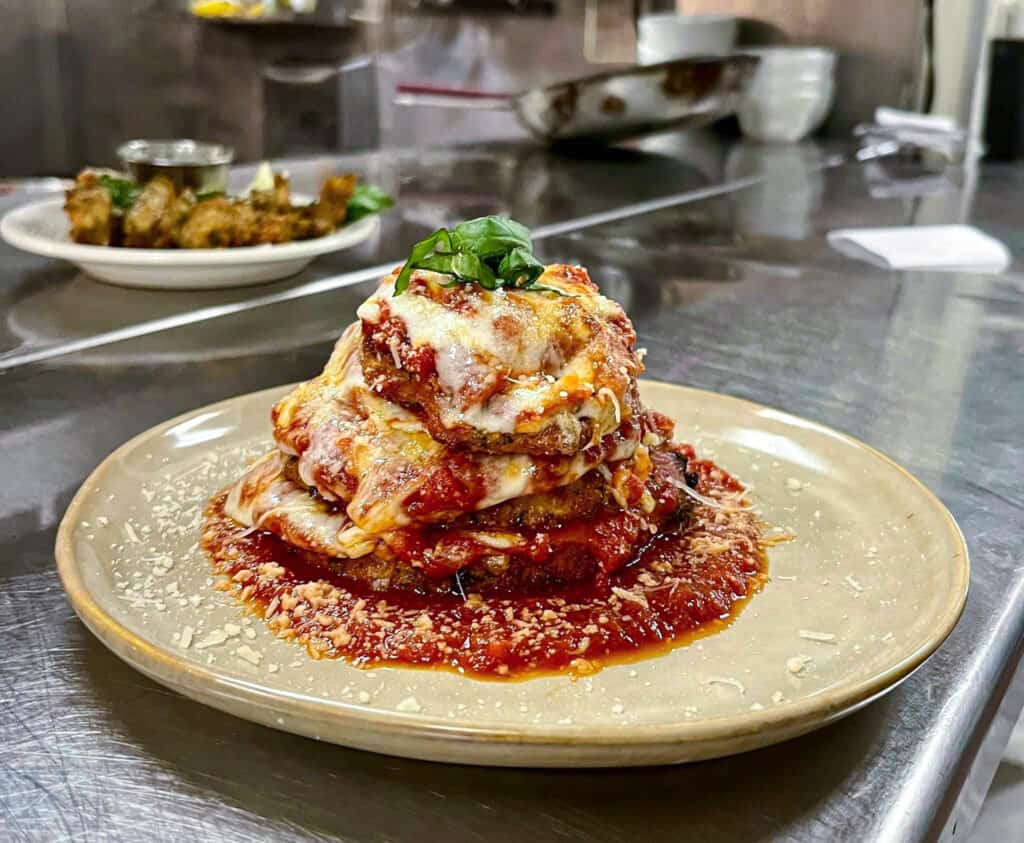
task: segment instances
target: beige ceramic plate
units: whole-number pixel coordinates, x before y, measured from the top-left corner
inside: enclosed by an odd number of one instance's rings
[[[61,526],[55,551],[64,587],[83,622],[114,652],[148,676],[201,702],[272,727],[364,749],[425,759],[482,764],[538,766],[617,766],[682,762],[749,750],[808,732],[852,712],[891,688],[922,662],[950,633],[965,603],[969,573],[965,544],[950,514],[925,487],[885,457],[849,437],[778,411],[717,394],[645,382],[643,401],[677,419],[677,434],[748,483],[765,519],[798,537],[770,551],[770,581],[728,629],[647,661],[608,667],[590,678],[549,677],[509,683],[477,681],[446,672],[392,668],[364,671],[334,660],[312,661],[300,647],[278,640],[212,584],[210,567],[195,545],[205,500],[269,445],[269,408],[282,389],[241,396],[176,418],[133,439],[104,462],[76,495]]]

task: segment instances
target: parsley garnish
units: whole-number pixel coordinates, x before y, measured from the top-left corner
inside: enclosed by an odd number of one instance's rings
[[[113,206],[124,211],[130,209],[143,189],[133,181],[126,179],[106,174],[101,174],[96,181],[109,193]]]

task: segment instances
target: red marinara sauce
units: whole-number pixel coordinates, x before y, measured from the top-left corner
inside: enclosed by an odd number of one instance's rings
[[[324,566],[328,560],[294,548],[270,533],[246,530],[224,514],[222,494],[209,505],[202,543],[215,566],[250,609],[262,616],[278,635],[304,643],[313,657],[339,657],[361,666],[396,665],[447,668],[484,678],[517,678],[553,672],[591,673],[609,663],[635,660],[678,645],[729,622],[765,581],[767,570],[761,522],[745,504],[742,485],[710,460],[696,460],[690,446],[681,446],[699,480],[697,492],[718,505],[696,502],[688,520],[653,535],[629,564],[588,584],[521,594],[446,596],[394,590],[380,592]]]

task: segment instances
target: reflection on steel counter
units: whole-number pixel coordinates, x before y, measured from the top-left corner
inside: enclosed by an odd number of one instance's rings
[[[736,224],[741,233],[754,237],[769,237],[800,241],[813,235],[814,217],[823,200],[824,176],[821,170],[826,158],[820,148],[812,143],[792,144],[766,144],[745,140],[734,147],[727,158],[726,169],[727,179],[738,179],[769,172],[773,176],[763,184],[751,189],[742,202],[738,202]]]

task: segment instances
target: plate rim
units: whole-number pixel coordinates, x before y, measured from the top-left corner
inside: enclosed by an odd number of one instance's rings
[[[63,198],[48,198],[22,204],[6,212],[0,220],[0,237],[13,247],[29,253],[81,264],[110,266],[168,268],[227,267],[301,260],[351,247],[372,237],[380,225],[380,214],[373,214],[339,228],[329,234],[315,238],[279,244],[266,244],[218,249],[173,249],[123,248],[75,243],[38,235],[24,230],[23,219],[50,206],[63,212]]]
[[[91,597],[76,565],[72,539],[79,511],[98,482],[123,456],[141,443],[199,414],[219,412],[238,401],[279,395],[295,384],[287,384],[233,396],[185,412],[145,430],[120,445],[92,471],[74,495],[59,525],[54,549],[60,582],[75,612],[92,633],[119,658],[156,681],[167,684],[154,664],[215,690],[214,696],[272,710],[275,700],[283,700],[309,718],[331,718],[337,727],[374,728],[392,735],[423,739],[478,741],[546,747],[650,747],[743,739],[763,733],[783,733],[804,726],[799,735],[860,709],[900,684],[945,642],[962,616],[970,587],[969,551],[961,529],[946,506],[925,484],[887,455],[849,434],[771,406],[719,392],[650,379],[640,379],[641,385],[687,392],[697,398],[708,396],[734,404],[754,415],[768,410],[774,418],[838,438],[890,466],[917,488],[942,516],[952,544],[959,548],[953,587],[928,640],[886,670],[852,684],[766,709],[657,724],[523,724],[517,727],[471,725],[435,715],[391,711],[338,700],[314,698],[219,673],[137,635],[104,611]],[[178,684],[169,687],[210,705]],[[107,636],[120,640],[124,653],[112,644]]]

